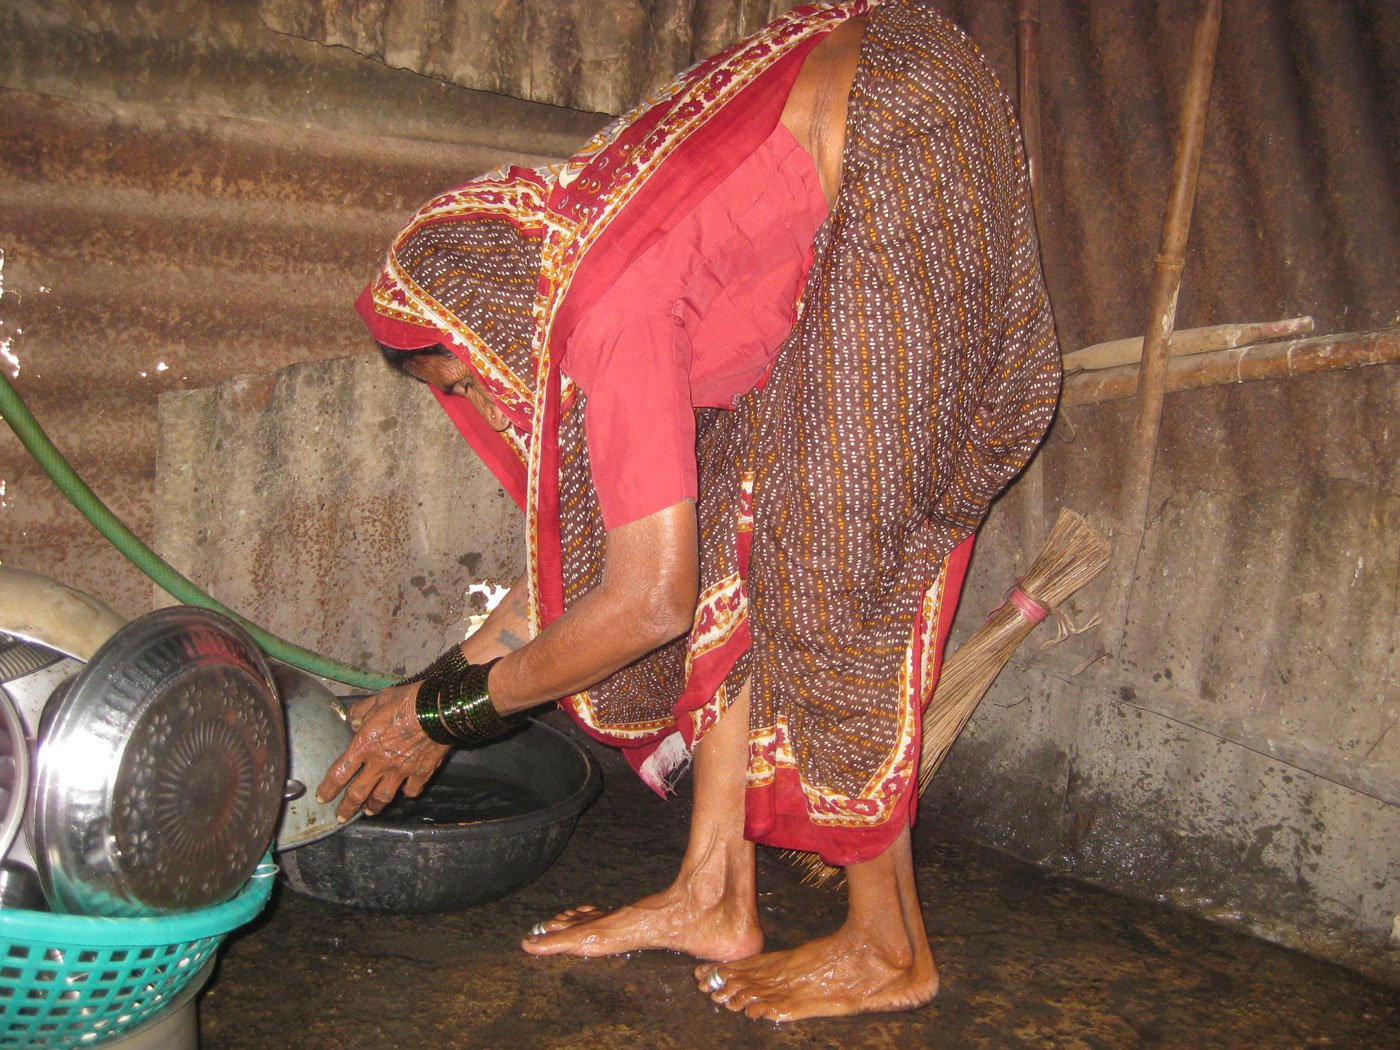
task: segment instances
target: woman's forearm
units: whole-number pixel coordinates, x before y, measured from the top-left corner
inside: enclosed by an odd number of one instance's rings
[[[607,533],[602,582],[532,641],[523,642],[526,629],[526,582],[520,579],[474,635],[458,646],[463,657],[475,664],[496,660],[489,677],[490,702],[500,714],[510,714],[584,689],[686,630],[694,614],[698,584],[697,531],[693,504],[683,503]],[[418,794],[448,751],[450,741],[441,739],[433,730],[448,727],[449,736],[461,739],[458,729],[444,721],[442,683],[432,678],[389,688],[350,709],[356,736],[319,785],[316,797],[324,802],[346,789],[336,816],[347,821],[362,804],[372,813],[387,805],[401,788],[410,796]],[[425,687],[437,704],[437,720],[426,724],[417,704]],[[469,718],[461,708],[456,711],[482,740],[481,711]],[[469,697],[451,696],[451,704],[473,706],[481,699],[479,693]]]
[[[493,706],[505,715],[585,689],[689,629],[694,614],[698,584],[698,558],[694,506],[684,502],[609,533],[601,585],[571,605],[563,615],[528,643],[510,649],[514,623],[524,628],[523,580],[497,610],[498,614],[519,590],[518,621],[502,615],[499,627],[490,618],[481,630],[491,628],[492,634],[481,641],[480,659],[489,659],[509,649],[491,671],[490,692]],[[463,647],[468,660],[474,656]]]
[[[498,660],[489,677],[492,706],[505,715],[571,694],[592,685],[689,629],[694,613],[698,583],[698,556],[694,506],[685,502],[608,534],[602,584],[577,601],[557,620],[532,640],[529,636],[527,581],[523,574],[479,628],[459,646],[465,659],[476,664]]]
[[[530,643],[495,665],[490,676],[490,693],[493,705],[502,715],[516,712],[587,688],[685,631],[683,625],[647,629],[631,607],[610,602],[596,590],[578,601],[565,614]]]

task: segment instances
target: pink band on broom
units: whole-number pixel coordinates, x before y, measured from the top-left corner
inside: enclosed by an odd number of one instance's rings
[[[1034,624],[1038,624],[1044,621],[1049,615],[1049,609],[1022,589],[1019,582],[1008,591],[1004,600],[1003,605],[1009,604],[1015,607],[1025,619]]]

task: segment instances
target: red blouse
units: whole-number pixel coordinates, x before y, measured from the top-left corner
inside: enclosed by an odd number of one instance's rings
[[[812,259],[812,241],[828,210],[813,159],[780,122],[772,134],[695,208],[637,259],[579,320],[569,338],[559,367],[586,393],[585,422],[590,464],[605,528],[614,529],[697,495],[694,408],[730,408],[760,384],[795,320],[795,311]]]

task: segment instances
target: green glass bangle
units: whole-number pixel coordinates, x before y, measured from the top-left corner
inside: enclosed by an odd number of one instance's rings
[[[401,679],[398,684],[403,685],[427,680],[432,677],[443,674],[454,674],[459,673],[470,666],[459,646],[454,645],[437,657],[434,661],[421,671],[412,676]]]
[[[496,660],[479,665],[467,663],[461,671],[435,674],[421,684],[416,704],[416,711],[419,723],[426,735],[437,742],[452,745],[485,743],[497,739],[510,731],[514,723],[503,718],[496,710],[490,699],[488,685],[489,672]]]
[[[438,691],[431,682],[423,682],[420,686],[415,703],[417,720],[424,733],[432,740],[440,744],[455,745],[458,741],[443,724],[438,699]]]
[[[466,743],[482,743],[497,739],[510,731],[512,725],[501,717],[490,700],[488,684],[489,672],[494,660],[487,664],[469,667],[466,671],[447,680],[439,696],[438,705],[445,728]]]

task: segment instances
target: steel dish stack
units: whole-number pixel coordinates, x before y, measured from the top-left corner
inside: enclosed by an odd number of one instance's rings
[[[92,600],[34,575],[3,567],[0,583],[0,854],[6,855],[5,878],[0,880],[0,1046],[48,1048],[103,1045],[129,1050],[197,1046],[193,994],[208,976],[215,952],[227,933],[253,918],[267,902],[273,880],[269,852],[286,785],[287,748],[282,708],[273,676],[253,642],[228,618],[190,606],[159,610],[121,627],[91,652],[92,622],[75,632],[54,609],[79,608],[70,621],[92,613]],[[35,910],[35,880],[50,910]],[[38,603],[44,606],[43,616],[26,615]]]

